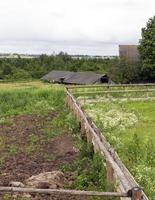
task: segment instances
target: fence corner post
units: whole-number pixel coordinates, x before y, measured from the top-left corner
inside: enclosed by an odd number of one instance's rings
[[[132,198],[130,199],[135,200],[142,200],[143,198],[143,192],[142,188],[138,187],[134,187],[133,189],[132,187]]]

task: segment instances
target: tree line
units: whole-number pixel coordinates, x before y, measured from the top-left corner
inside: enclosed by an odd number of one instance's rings
[[[42,76],[46,74],[52,70],[57,70],[80,71],[93,71],[97,73],[108,74],[111,78],[113,80],[117,82],[124,83],[129,83],[134,81],[139,80],[139,70],[138,70],[140,66],[139,62],[127,61],[129,60],[116,58],[110,59],[94,59],[90,58],[74,59],[70,56],[64,53],[61,53],[60,55],[54,56],[41,55],[40,57],[36,58],[29,59],[21,58],[6,58],[0,59],[0,80],[6,81],[10,80],[11,81],[21,80],[36,79],[40,79]]]

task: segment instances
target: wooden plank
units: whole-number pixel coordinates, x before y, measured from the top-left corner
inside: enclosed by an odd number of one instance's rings
[[[78,89],[83,88],[101,88],[99,87],[108,88],[123,87],[146,87],[155,86],[155,84],[153,83],[148,84],[150,83],[146,84],[112,84],[114,85],[110,84],[105,84],[91,85],[82,85],[74,86],[76,85],[72,86],[68,86],[65,88],[69,90],[72,89],[76,89],[80,88]]]
[[[63,194],[82,196],[92,196],[109,197],[127,197],[127,193],[111,192],[104,192],[88,191],[73,190],[57,189],[44,189],[28,188],[11,187],[0,187],[0,193],[16,193],[14,192],[21,193],[28,193],[43,194],[60,195],[65,195]]]
[[[131,97],[123,98],[125,97],[117,97],[119,98],[115,97],[112,97],[112,103],[113,102],[118,101],[118,100],[123,102],[128,101],[134,101],[132,102],[139,101],[146,101],[155,100],[155,97],[149,97],[147,94],[147,97],[139,97],[135,98]],[[106,97],[106,100],[105,98],[104,96],[100,98],[94,99],[88,98],[86,101],[85,96],[83,96],[84,98],[79,97],[81,98],[77,101],[82,102],[80,103],[84,105],[85,103],[90,104],[99,103],[103,103],[107,102],[107,100],[111,100],[110,98],[111,96],[110,97]]]
[[[125,93],[138,92],[136,93],[141,92],[155,92],[155,89],[143,89],[139,90],[115,90],[101,91],[92,91],[78,92],[73,92],[73,95],[80,95],[85,94],[85,95],[89,94],[93,94],[91,95],[96,94],[102,94],[117,93]]]

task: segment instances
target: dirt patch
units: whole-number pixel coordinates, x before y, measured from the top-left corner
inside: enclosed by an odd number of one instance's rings
[[[78,153],[74,146],[73,138],[70,135],[58,133],[57,136],[50,138],[47,135],[46,130],[53,123],[51,123],[54,118],[57,117],[57,113],[52,112],[43,116],[37,115],[19,116],[14,118],[14,123],[10,126],[4,125],[0,125],[0,136],[2,139],[0,153],[3,157],[3,162],[1,159],[0,178],[0,186],[9,186],[10,181],[19,181],[25,184],[26,180],[30,177],[45,172],[50,172],[55,170],[59,170],[65,163],[72,165],[77,157]],[[72,179],[72,173],[64,175],[67,177],[65,177],[68,182]],[[76,199],[68,196],[65,198],[55,197],[49,198],[52,199]],[[49,199],[48,196],[40,197],[35,197],[33,198],[39,200],[42,199]]]
[[[55,138],[52,145],[52,149],[51,149],[54,154],[57,154],[55,155],[62,157],[60,156],[65,156],[66,154],[71,155],[79,151],[74,147],[73,143],[73,139],[68,135],[66,135],[64,136]]]

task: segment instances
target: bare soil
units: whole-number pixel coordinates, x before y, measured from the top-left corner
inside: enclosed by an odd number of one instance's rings
[[[13,125],[0,125],[0,135],[2,144],[0,148],[1,161],[0,174],[0,186],[9,186],[10,181],[19,181],[25,183],[26,179],[27,179],[33,175],[38,175],[39,173],[51,171],[58,170],[66,163],[70,164],[72,166],[74,162],[78,156],[78,152],[75,150],[73,138],[70,134],[64,134],[58,133],[58,135],[52,138],[48,138],[45,129],[49,127],[49,123],[56,117],[57,117],[57,113],[51,112],[43,116],[39,115],[30,115],[18,116],[13,119]],[[53,200],[62,199],[76,199],[78,198],[67,196],[62,197],[58,196],[53,197],[45,195],[47,196],[35,196],[31,199],[39,200],[44,199],[55,199]],[[71,172],[65,174],[68,184],[73,178],[73,173]],[[2,199],[1,195],[0,199]]]

